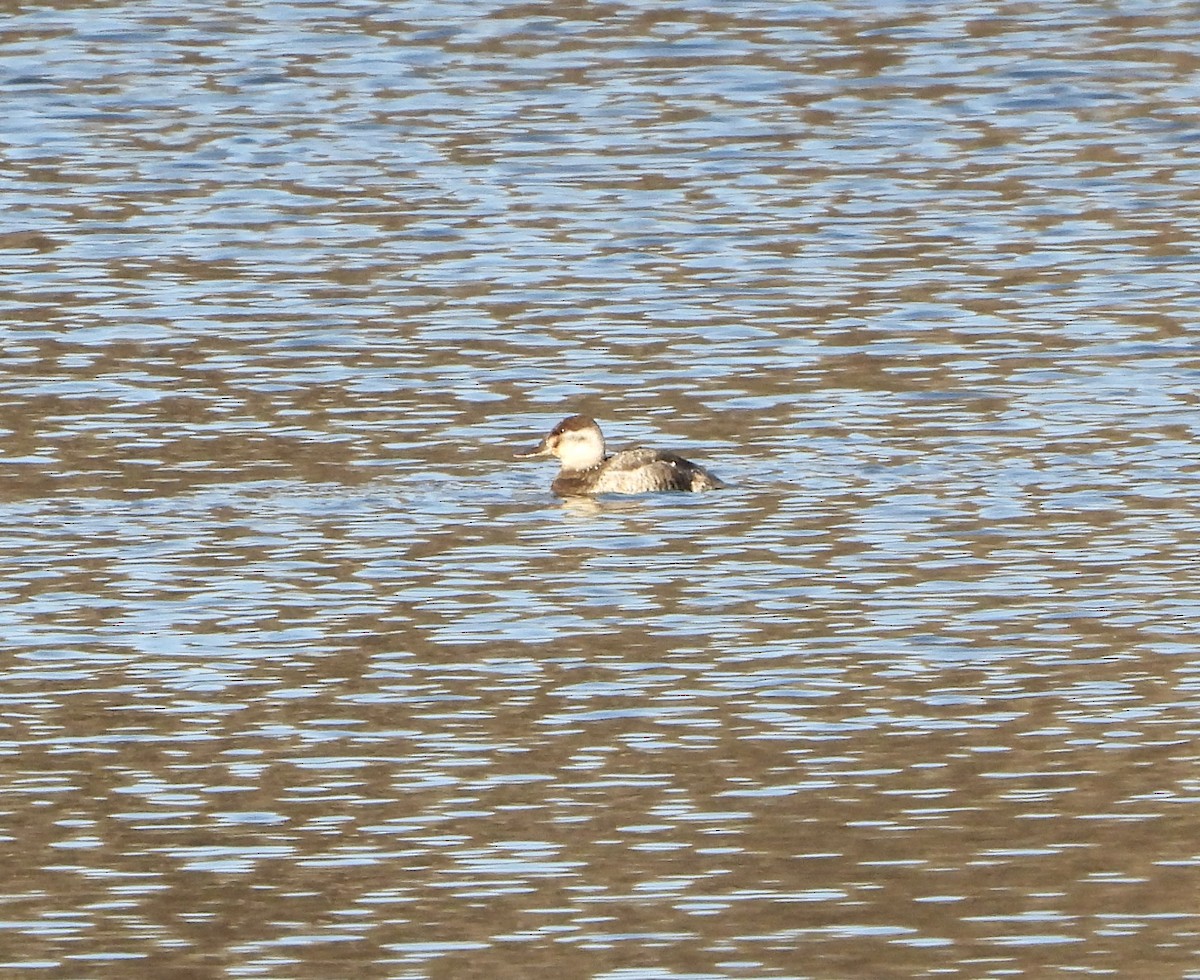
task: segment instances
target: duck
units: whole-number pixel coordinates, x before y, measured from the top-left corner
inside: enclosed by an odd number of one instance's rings
[[[635,494],[666,491],[698,492],[726,488],[726,484],[702,467],[673,452],[637,447],[607,456],[604,437],[598,423],[588,415],[576,414],[558,423],[531,452],[516,454],[518,459],[557,457],[562,467],[551,485],[551,491],[560,497],[590,496],[602,494]]]

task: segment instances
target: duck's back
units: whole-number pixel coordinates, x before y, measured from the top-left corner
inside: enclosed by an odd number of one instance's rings
[[[561,475],[552,489],[563,495],[612,493],[631,494],[659,491],[699,491],[723,488],[724,484],[703,468],[674,453],[646,448],[636,448],[615,454],[604,461],[600,466],[588,471]]]

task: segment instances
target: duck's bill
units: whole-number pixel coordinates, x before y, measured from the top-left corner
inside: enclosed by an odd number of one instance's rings
[[[523,453],[519,453],[515,454],[514,458],[519,459],[528,459],[548,456],[552,454],[546,442],[544,441],[531,451]]]

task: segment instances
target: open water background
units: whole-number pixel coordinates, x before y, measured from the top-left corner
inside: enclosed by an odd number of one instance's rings
[[[1200,9],[1185,2],[401,2],[57,2],[0,3],[0,972],[5,976],[390,977],[1200,977],[1200,451],[1200,268]],[[643,442],[679,449],[736,486],[726,493],[562,503],[547,492],[553,468],[511,460],[565,414],[594,413],[615,446]]]

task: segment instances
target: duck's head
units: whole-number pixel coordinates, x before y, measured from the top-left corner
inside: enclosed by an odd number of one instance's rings
[[[574,415],[557,424],[530,453],[518,454],[516,458],[532,458],[553,456],[559,459],[564,470],[573,471],[590,469],[602,463],[605,457],[605,442],[600,428],[590,416]]]

